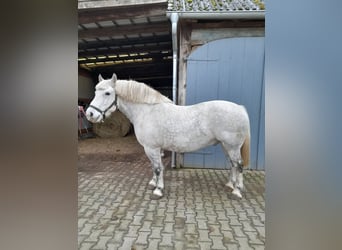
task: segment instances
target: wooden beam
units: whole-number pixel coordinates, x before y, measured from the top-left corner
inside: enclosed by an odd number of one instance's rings
[[[104,66],[100,68],[100,70],[117,69],[124,71],[129,69],[129,70],[133,69],[136,71],[140,70],[138,69],[143,69],[142,71],[145,71],[145,73],[145,75],[150,73],[149,72],[144,70],[147,68],[158,70],[166,68],[170,68],[170,71],[172,71],[172,61],[171,59],[169,60],[163,60],[163,62],[157,62],[159,63],[151,62],[141,62],[122,64],[114,65]]]
[[[172,45],[170,44],[164,44],[160,45],[147,46],[135,47],[124,48],[112,49],[94,51],[91,51],[81,52],[78,54],[79,58],[84,57],[98,56],[117,55],[127,53],[150,53],[154,51],[159,52],[163,50],[172,50]]]
[[[157,23],[152,23],[132,25],[126,25],[114,27],[97,28],[85,30],[80,30],[78,33],[78,38],[81,39],[90,38],[105,37],[109,37],[117,35],[126,35],[146,33],[163,32],[170,32],[171,28],[171,26],[169,22],[161,22]]]
[[[119,78],[127,78],[131,77],[131,78],[151,76],[172,75],[172,59],[168,62],[152,63],[151,62],[141,63],[135,63],[116,65],[97,67],[92,68],[92,71],[97,74],[101,73],[107,74],[111,74],[114,72],[118,74]]]
[[[124,6],[108,8],[100,9],[86,9],[78,11],[78,20],[79,24],[83,24],[96,22],[113,20],[122,19],[127,19],[147,17],[158,16],[166,16],[167,2],[163,2],[165,3],[145,4],[129,6]]]
[[[85,43],[79,43],[78,48],[79,50],[83,50],[96,48],[107,47],[116,46],[129,45],[133,45],[151,43],[161,43],[170,42],[171,44],[172,39],[171,34],[167,35],[157,36],[143,37],[135,38],[119,39],[115,39],[104,41],[97,41]]]
[[[77,62],[80,64],[92,63],[101,62],[105,62],[116,61],[127,60],[146,59],[151,58],[156,61],[161,60],[163,60],[163,57],[170,56],[172,56],[172,52],[170,50],[169,52],[164,54],[158,53],[150,53],[142,56],[138,55],[134,56],[128,56],[112,58],[100,58],[81,60]]]

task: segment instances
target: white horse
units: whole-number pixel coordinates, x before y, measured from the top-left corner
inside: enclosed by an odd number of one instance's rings
[[[111,79],[105,80],[99,74],[99,82],[95,88],[95,96],[86,111],[87,119],[94,123],[101,122],[117,109],[124,113],[134,126],[137,140],[144,148],[145,152],[152,164],[153,178],[148,184],[154,188],[153,195],[159,197],[163,196],[164,183],[163,176],[164,167],[161,158],[161,150],[166,150],[178,152],[191,152],[210,145],[221,143],[227,159],[229,159],[232,167],[229,181],[226,185],[232,189],[232,194],[240,198],[242,197],[240,190],[243,190],[243,168],[249,164],[250,138],[250,127],[248,115],[244,107],[227,101],[209,101],[190,106],[182,106],[174,105],[172,101],[147,85],[131,80],[118,80],[114,73]]]

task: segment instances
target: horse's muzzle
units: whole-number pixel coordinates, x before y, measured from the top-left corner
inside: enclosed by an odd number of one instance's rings
[[[98,112],[91,109],[93,108],[88,108],[86,111],[86,116],[89,121],[93,123],[98,123],[102,121],[103,120],[102,115]]]

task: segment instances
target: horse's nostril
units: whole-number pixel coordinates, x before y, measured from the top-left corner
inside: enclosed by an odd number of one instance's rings
[[[93,113],[91,111],[90,113],[90,117],[93,117]]]

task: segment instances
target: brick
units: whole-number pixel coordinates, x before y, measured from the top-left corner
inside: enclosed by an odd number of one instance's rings
[[[86,218],[79,218],[78,221],[78,227],[79,229],[83,228],[88,219]]]
[[[172,213],[166,213],[166,216],[164,221],[167,222],[173,222],[174,220],[174,214]]]
[[[82,246],[78,249],[83,250],[87,250],[91,249],[93,245],[96,245],[94,243],[88,242],[84,242],[80,245]]]
[[[166,246],[173,247],[172,234],[162,233],[162,240],[159,245],[160,246]]]
[[[221,231],[223,235],[223,242],[224,244],[228,244],[235,243],[236,241],[234,236],[232,232],[233,231]]]
[[[264,250],[265,249],[265,245],[251,245],[254,249],[255,250]]]
[[[249,245],[248,240],[249,239],[245,238],[237,237],[236,239],[238,242],[240,250],[241,249],[253,249],[252,246]]]
[[[197,225],[198,229],[208,229],[207,221],[205,220],[197,220]]]
[[[249,220],[247,216],[247,213],[245,212],[239,212],[238,215],[238,220],[241,221]]]
[[[151,230],[151,226],[152,222],[150,221],[144,221],[142,227],[138,230],[141,231],[145,231],[150,232]]]
[[[229,230],[227,231],[232,230],[231,225],[230,226],[229,221],[219,221],[220,225],[220,229],[222,230],[226,230],[224,231]]]
[[[137,237],[138,235],[138,231],[140,227],[141,226],[131,225],[130,225],[127,233],[126,236],[131,237]]]
[[[197,229],[197,224],[185,224],[185,233],[188,234],[198,234]]]
[[[232,226],[242,226],[242,223],[238,220],[238,216],[230,216],[229,219],[230,220],[229,224]]]
[[[91,234],[89,236],[86,240],[88,241],[97,242],[99,239],[99,237],[102,232],[102,230],[92,230]]]
[[[264,227],[264,223],[259,220],[259,217],[253,217],[252,219],[254,227],[255,226]]]
[[[185,239],[185,229],[183,228],[181,229],[176,229],[173,235],[174,235],[174,240],[184,241]]]
[[[257,231],[259,235],[259,238],[264,241],[265,241],[265,227],[255,227],[255,228]]]
[[[153,239],[149,240],[148,244],[147,249],[151,249],[151,250],[155,249],[159,249],[159,245],[160,239]]]
[[[203,242],[203,241],[210,242],[211,242],[211,239],[209,237],[209,231],[207,230],[198,230],[199,236],[198,241]]]
[[[185,218],[186,217],[185,212],[185,210],[183,209],[178,209],[177,207],[176,211],[176,215],[174,216],[178,217],[182,217]],[[173,217],[172,216],[174,215],[170,214],[167,213],[167,215],[171,215],[170,219],[171,221]]]
[[[157,211],[158,212],[152,215],[156,216],[165,216],[166,209],[164,208],[158,208]],[[171,213],[175,212],[172,210],[167,211],[170,213]],[[162,207],[161,204],[160,206]]]
[[[148,243],[148,237],[150,233],[151,232],[139,232],[138,235],[138,237],[135,243],[138,245],[140,244],[141,245],[147,245]]]
[[[174,231],[173,229],[174,223],[166,222],[164,225],[164,230],[163,228],[162,232],[167,233],[173,233]]]
[[[141,226],[142,224],[142,220],[144,216],[142,215],[135,215],[133,216],[133,220],[131,224],[132,225],[136,225]]]
[[[242,230],[242,227],[240,226],[232,226],[233,231],[233,235],[237,236],[238,237],[246,237],[246,236]]]
[[[109,240],[112,237],[105,236],[101,236],[100,235],[99,240],[95,246],[94,245],[92,249],[105,249],[107,248],[106,244]]]
[[[78,245],[82,245],[81,244],[84,240],[86,237],[87,236],[78,235],[78,239],[77,237],[78,241]]]
[[[156,238],[161,239],[161,230],[164,228],[160,227],[151,227],[152,231],[150,236],[148,237],[152,238]]]
[[[175,219],[175,228],[184,228],[185,226],[185,218],[177,217]]]
[[[120,220],[120,222],[118,226],[118,230],[123,231],[127,231],[128,229],[129,224],[133,221],[125,219],[124,219],[122,220]]]
[[[198,235],[193,235],[185,234],[185,248],[188,249],[197,249],[199,248],[198,241]]]
[[[110,240],[112,244],[113,243],[122,243],[123,239],[124,233],[123,231],[116,231],[113,238]]]
[[[209,233],[210,231],[209,235],[212,236],[222,236],[221,232],[220,231],[220,225],[212,224],[211,223],[208,227],[209,229]]]
[[[196,209],[196,214],[197,212],[196,216],[196,220],[203,220],[201,219],[206,220],[207,218],[205,215],[205,211],[204,210],[202,211],[197,211]]]
[[[184,241],[174,241],[174,249],[176,250],[180,249],[178,250],[185,249],[184,246]]]
[[[110,235],[114,236],[115,231],[116,227],[116,225],[109,225],[101,235],[108,236],[112,236]]]
[[[213,250],[226,249],[226,248],[223,244],[223,237],[221,236],[210,236],[210,239],[211,237],[213,243],[212,248]]]
[[[265,243],[261,241],[258,236],[257,232],[245,232],[247,235],[249,239],[249,243],[252,244],[261,245]]]
[[[216,215],[207,215],[208,220],[208,224],[218,224],[217,217]]]
[[[201,250],[211,250],[212,248],[212,243],[210,242],[200,242],[198,243],[199,245]]]
[[[240,250],[238,249],[245,250],[243,248],[239,248],[239,245],[238,244],[230,243],[229,244],[225,244],[226,248],[226,249],[233,250]]]
[[[228,220],[227,216],[226,215],[225,211],[217,211],[216,214],[218,215],[217,220],[220,221],[224,220]]]
[[[128,237],[124,237],[122,246],[118,248],[120,249],[117,250],[124,250],[133,249],[131,248],[135,249],[133,247],[133,243],[135,240],[135,238]]]
[[[255,232],[256,230],[251,224],[249,221],[243,221],[241,222],[243,226],[243,231],[248,232]]]
[[[152,226],[163,227],[165,223],[164,222],[164,216],[155,216],[152,222]]]

